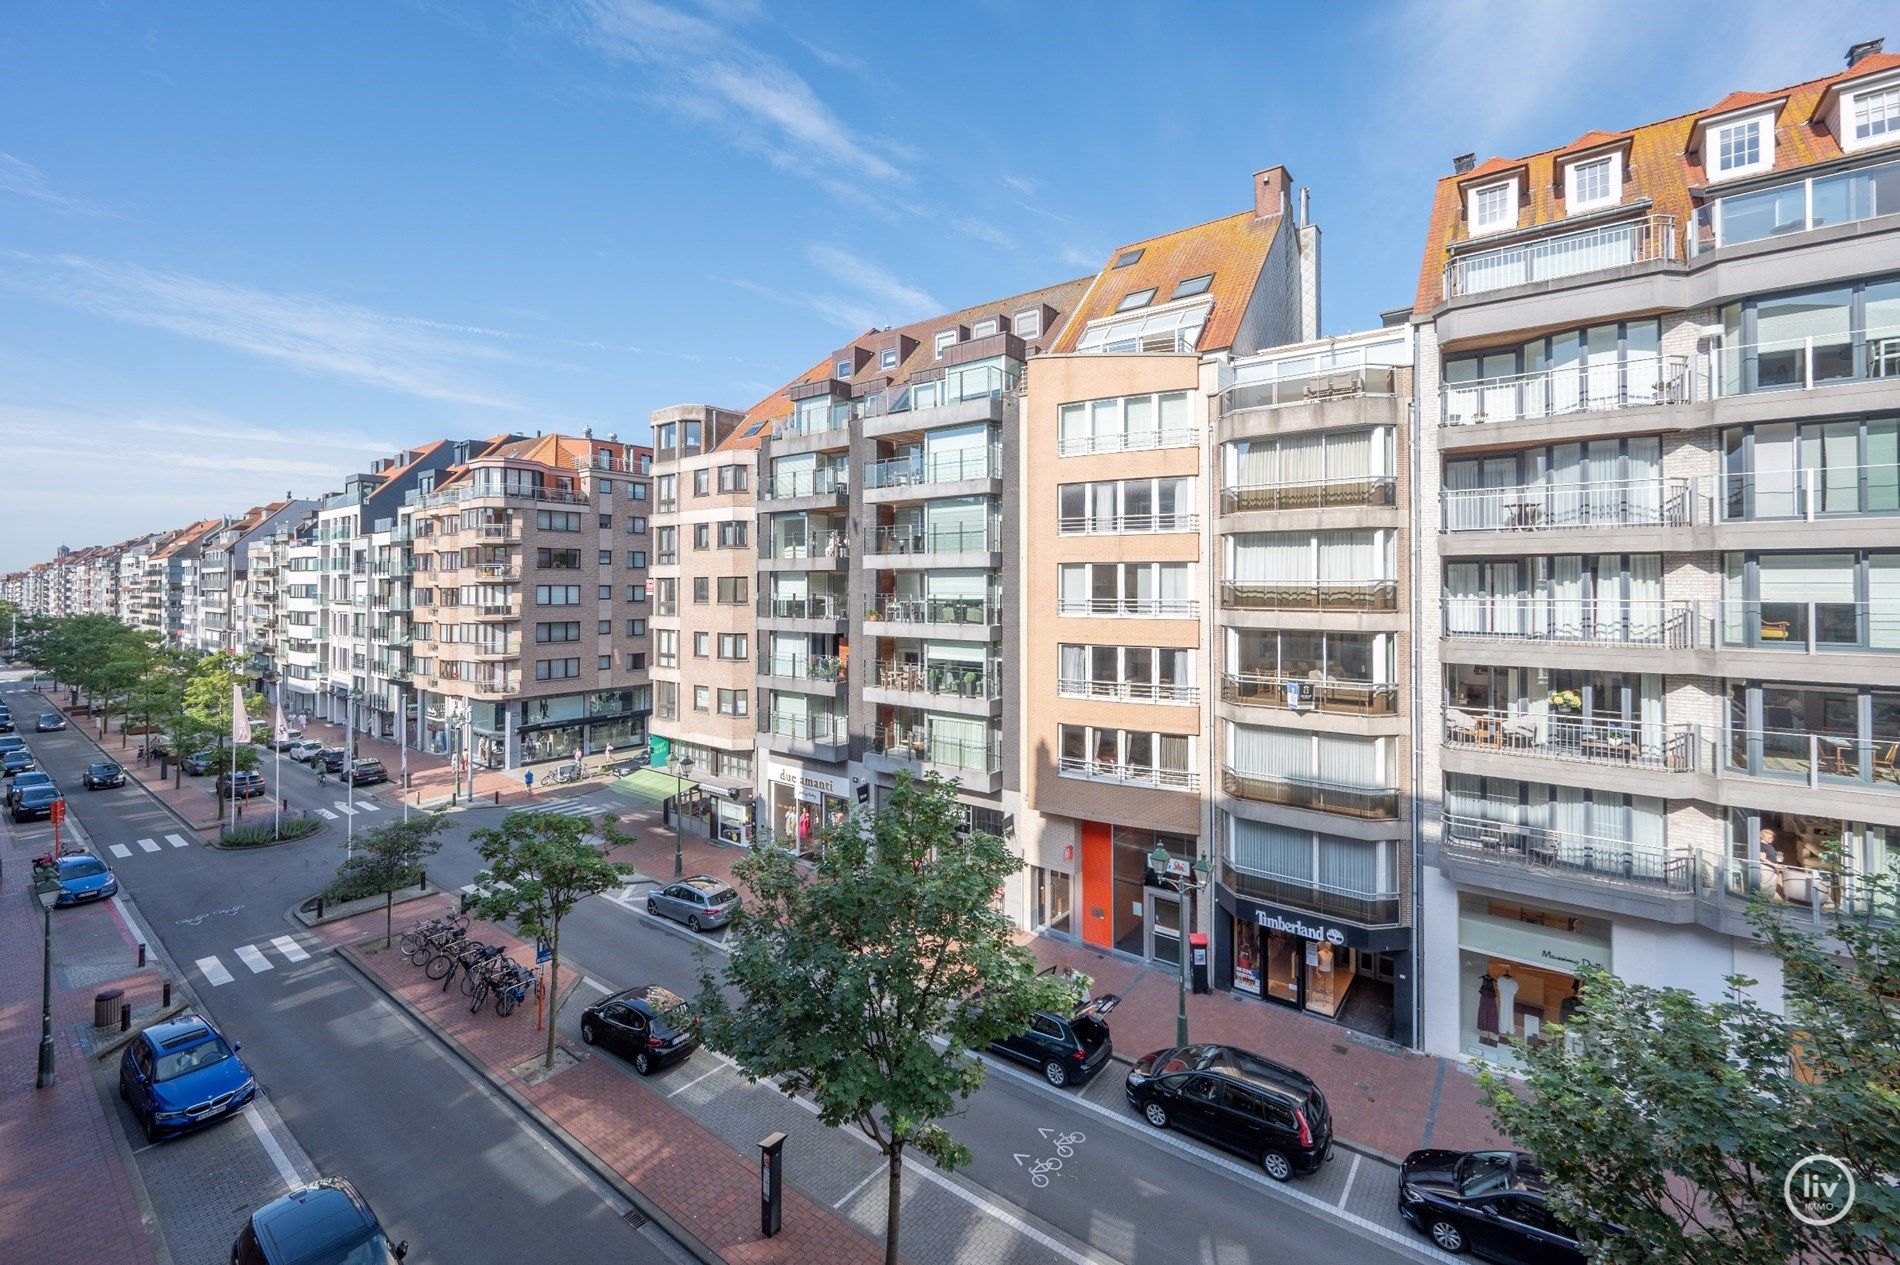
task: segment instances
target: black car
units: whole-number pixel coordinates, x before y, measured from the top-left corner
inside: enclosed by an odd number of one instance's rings
[[[212,772],[220,761],[218,752],[208,750],[190,754],[181,762],[184,773],[190,776],[202,776]]]
[[[82,779],[85,789],[93,790],[125,786],[125,771],[117,762],[101,761],[90,763]]]
[[[409,1251],[406,1241],[391,1246],[373,1211],[348,1181],[340,1178],[328,1178],[276,1199],[253,1212],[232,1248],[231,1265],[386,1265],[403,1260]]]
[[[356,786],[374,785],[389,782],[389,776],[381,761],[374,759],[364,759],[355,761],[346,776],[346,780]]]
[[[338,774],[342,772],[346,758],[346,751],[343,747],[324,748],[313,760],[313,768],[316,762],[320,761],[325,770],[333,774]]]
[[[0,711],[0,734],[10,734],[15,732],[15,724],[9,711]]]
[[[637,1072],[643,1076],[687,1058],[699,1045],[686,1001],[662,986],[652,985],[627,989],[602,999],[583,1013],[580,1027],[582,1038],[589,1045],[600,1044],[628,1056]]]
[[[264,778],[257,772],[240,770],[234,774],[228,771],[218,775],[216,787],[217,794],[221,799],[232,796],[241,799],[263,796],[267,793],[267,786]]]
[[[1409,1223],[1429,1236],[1440,1250],[1455,1254],[1468,1251],[1498,1262],[1561,1265],[1582,1265],[1586,1258],[1574,1232],[1557,1220],[1546,1207],[1544,1175],[1534,1157],[1518,1151],[1462,1151],[1431,1149],[1411,1152],[1400,1168],[1399,1211]]]
[[[277,752],[287,752],[296,744],[302,740],[301,731],[288,731],[279,736],[274,736],[264,744],[271,750]]]
[[[1255,1159],[1275,1181],[1313,1172],[1331,1156],[1332,1122],[1324,1096],[1311,1079],[1291,1067],[1235,1047],[1206,1044],[1159,1050],[1141,1058],[1127,1076],[1125,1091],[1128,1102],[1156,1128],[1177,1128]]]
[[[1069,1019],[1050,1012],[1035,1012],[1029,1030],[990,1044],[992,1052],[1038,1067],[1047,1081],[1057,1087],[1085,1083],[1112,1059],[1112,1045],[1109,1029],[1102,1021],[1121,1001],[1116,993],[1086,1000]]]
[[[4,799],[7,806],[11,807],[27,790],[40,785],[49,786],[54,785],[54,780],[50,774],[39,770],[18,773],[7,786]]]
[[[38,715],[35,726],[36,732],[45,733],[63,730],[68,726],[65,717],[57,713],[46,713]]]
[[[0,774],[9,779],[20,773],[37,769],[37,764],[30,750],[22,749],[10,751],[0,758]]]
[[[24,739],[16,734],[9,733],[0,737],[0,755],[26,749],[26,743]]]
[[[10,808],[12,820],[16,823],[32,820],[50,818],[53,803],[63,800],[63,795],[56,787],[42,784],[30,787],[20,795]]]

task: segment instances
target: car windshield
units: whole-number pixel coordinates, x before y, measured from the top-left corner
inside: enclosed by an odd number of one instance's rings
[[[106,868],[97,858],[85,858],[69,862],[63,867],[64,876],[71,878],[81,878],[94,877],[108,872]]]
[[[713,905],[721,905],[737,899],[737,895],[735,891],[727,886],[710,890],[702,889],[706,902]]]
[[[96,763],[91,766],[91,772],[97,775],[111,775],[119,772],[119,765],[108,763]]]
[[[1457,1175],[1460,1193],[1467,1197],[1477,1197],[1503,1189],[1508,1186],[1512,1175],[1511,1155],[1507,1152],[1477,1152],[1468,1155],[1459,1161]]]
[[[208,1039],[187,1047],[161,1053],[157,1063],[155,1079],[162,1082],[178,1078],[218,1064],[233,1056],[233,1052],[221,1037],[213,1036]]]

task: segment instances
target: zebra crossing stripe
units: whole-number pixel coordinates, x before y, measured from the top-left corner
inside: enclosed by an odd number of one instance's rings
[[[177,834],[166,834],[163,839],[172,846],[180,848],[188,846],[188,840]]]
[[[141,838],[136,841],[139,848],[148,853],[154,853],[160,851],[160,845],[152,839],[148,838]]]
[[[310,956],[295,939],[287,935],[276,937],[270,943],[291,962],[295,963],[307,960]]]
[[[373,812],[380,811],[380,807],[375,801],[366,799],[357,803],[358,811],[369,812]]]
[[[327,809],[320,808],[315,811],[323,818],[327,820],[336,820],[339,815]]]
[[[121,844],[111,844],[108,848],[115,858],[122,859],[128,859],[131,855],[131,849],[125,845]]]
[[[263,953],[253,946],[245,945],[237,948],[234,954],[254,973],[262,973],[274,969],[274,965]]]
[[[213,987],[221,986],[232,982],[233,977],[220,961],[216,955],[199,959],[195,963],[197,968]]]
[[[355,811],[346,801],[336,801],[333,805],[335,809],[343,815],[347,816],[351,816],[355,815]]]

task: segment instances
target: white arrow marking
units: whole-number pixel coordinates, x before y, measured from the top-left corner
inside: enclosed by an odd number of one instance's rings
[[[1023,1165],[1024,1161],[1032,1157],[1024,1153],[1014,1153],[1013,1157],[1019,1166]]]

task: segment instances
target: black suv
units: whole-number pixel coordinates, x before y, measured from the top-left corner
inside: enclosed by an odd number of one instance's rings
[[[1454,1254],[1469,1251],[1498,1262],[1548,1262],[1552,1265],[1582,1265],[1586,1258],[1575,1234],[1555,1218],[1546,1207],[1544,1174],[1534,1157],[1518,1151],[1460,1151],[1434,1149],[1411,1152],[1400,1168],[1399,1211],[1411,1225],[1428,1235],[1441,1250]]]
[[[1049,1012],[1035,1012],[1028,1031],[991,1043],[990,1048],[994,1053],[1039,1067],[1045,1079],[1057,1088],[1088,1082],[1113,1056],[1109,1028],[1102,1021],[1121,1001],[1116,993],[1086,1000],[1068,1020]]]
[[[355,762],[346,775],[346,780],[355,786],[361,786],[385,783],[390,780],[386,768],[379,759],[360,759]]]
[[[125,772],[119,764],[109,761],[91,762],[82,778],[83,785],[88,790],[125,786]]]
[[[346,751],[343,747],[323,748],[312,761],[313,769],[319,761],[325,770],[332,774],[338,774],[342,772],[346,758]]]
[[[189,776],[202,776],[211,772],[220,761],[218,752],[207,750],[187,755],[182,762],[183,772]]]
[[[1255,1159],[1275,1181],[1312,1172],[1331,1156],[1332,1123],[1324,1096],[1311,1079],[1291,1067],[1234,1047],[1207,1044],[1165,1049],[1143,1056],[1128,1074],[1125,1089],[1127,1100],[1156,1128],[1178,1128]]]
[[[686,1001],[660,985],[634,987],[605,997],[583,1013],[580,1029],[583,1041],[590,1045],[599,1044],[615,1049],[630,1058],[636,1071],[644,1076],[688,1057],[698,1046]]]
[[[281,1197],[252,1212],[231,1251],[231,1265],[382,1265],[403,1260],[409,1251],[407,1241],[390,1245],[373,1211],[347,1180],[330,1177]]]
[[[234,797],[241,799],[259,797],[267,793],[266,781],[260,773],[240,770],[234,774],[228,771],[218,775],[216,788],[219,798]]]

